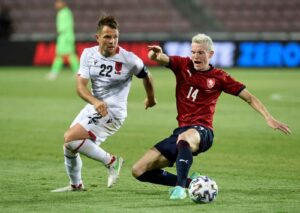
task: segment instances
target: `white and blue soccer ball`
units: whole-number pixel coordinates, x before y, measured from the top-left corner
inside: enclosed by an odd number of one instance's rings
[[[212,179],[206,176],[200,176],[198,177],[193,179],[190,184],[188,190],[189,196],[193,202],[194,201],[196,203],[209,203],[215,200],[217,196],[218,192],[218,187],[215,181]]]

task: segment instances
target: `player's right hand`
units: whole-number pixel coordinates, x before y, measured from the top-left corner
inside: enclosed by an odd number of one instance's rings
[[[154,45],[152,46],[148,46],[148,50],[149,50],[148,54],[148,58],[152,60],[156,60],[158,56],[158,55],[162,53],[162,50],[160,46]]]
[[[156,99],[154,98],[148,99],[150,98],[146,98],[144,101],[144,105],[146,110],[150,107],[152,107],[156,105],[157,103]]]
[[[98,100],[100,101],[97,101],[94,105],[95,110],[101,115],[104,117],[105,116],[108,114],[107,105],[105,102]]]
[[[271,128],[279,130],[288,135],[292,133],[292,132],[288,126],[288,125],[281,122],[271,117],[271,119],[270,117],[267,121],[268,124]]]
[[[149,44],[148,49],[150,52],[151,50],[156,53],[162,53],[162,48],[160,46],[156,45],[150,45]]]

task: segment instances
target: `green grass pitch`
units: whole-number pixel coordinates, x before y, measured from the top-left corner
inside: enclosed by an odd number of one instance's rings
[[[207,152],[195,158],[191,171],[198,171],[215,179],[219,187],[219,193],[216,201],[210,204],[200,205],[195,204],[189,199],[174,202],[168,199],[168,187],[138,182],[131,175],[131,168],[134,162],[158,141],[168,136],[177,125],[174,92],[175,79],[172,73],[163,68],[150,68],[154,78],[158,103],[156,107],[145,111],[143,105],[145,95],[141,81],[134,77],[128,105],[128,118],[120,131],[106,141],[102,146],[108,151],[124,157],[126,161],[119,182],[111,189],[106,188],[107,172],[104,166],[83,156],[83,179],[88,191],[81,193],[50,193],[50,190],[67,185],[68,179],[65,173],[62,154],[63,134],[84,103],[76,94],[74,77],[69,70],[64,70],[56,81],[50,82],[43,79],[49,70],[45,68],[9,68],[1,67],[0,72],[0,193],[0,212],[103,212],[135,212],[142,213],[153,212],[157,213],[182,212],[300,212],[300,98],[299,70],[260,69],[228,69],[231,75],[245,83],[250,91],[262,100],[274,117],[289,124],[294,134],[288,136],[269,128],[262,117],[240,99],[226,94],[222,94],[216,109],[214,125],[215,129],[215,138],[213,147]],[[172,172],[175,168],[167,168]]]

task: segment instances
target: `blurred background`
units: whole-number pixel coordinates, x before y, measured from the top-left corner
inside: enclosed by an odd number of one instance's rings
[[[212,37],[215,42],[216,53],[212,62],[215,66],[226,67],[299,67],[300,63],[300,0],[253,0],[249,1],[239,0],[119,0],[74,0],[67,2],[73,13],[75,22],[76,42],[76,49],[79,57],[84,48],[96,44],[94,36],[98,19],[101,15],[108,14],[116,16],[120,24],[120,45],[134,52],[142,58],[147,65],[156,65],[147,59],[146,46],[156,41],[163,47],[165,52],[170,55],[189,55],[189,48],[191,37],[199,32],[206,33]],[[1,15],[0,65],[9,66],[50,66],[54,57],[56,32],[55,23],[56,11],[54,7],[54,0],[0,0]]]

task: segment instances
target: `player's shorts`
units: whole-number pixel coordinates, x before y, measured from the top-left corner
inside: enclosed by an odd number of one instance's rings
[[[114,118],[109,114],[103,117],[96,112],[93,105],[89,104],[87,104],[80,112],[74,120],[71,125],[71,127],[78,123],[88,132],[92,140],[98,145],[105,141],[107,137],[113,135],[122,125],[124,121],[124,118],[123,120],[119,120]]]
[[[196,125],[192,125],[194,126],[188,126],[176,128],[171,136],[161,141],[154,146],[159,152],[169,160],[170,164],[169,166],[172,167],[176,161],[177,156],[177,152],[176,143],[179,135],[189,129],[196,129],[200,135],[201,139],[201,140],[198,151],[193,153],[191,153],[195,156],[199,155],[198,154],[206,151],[212,146],[213,142],[214,135],[213,130],[202,126]]]

